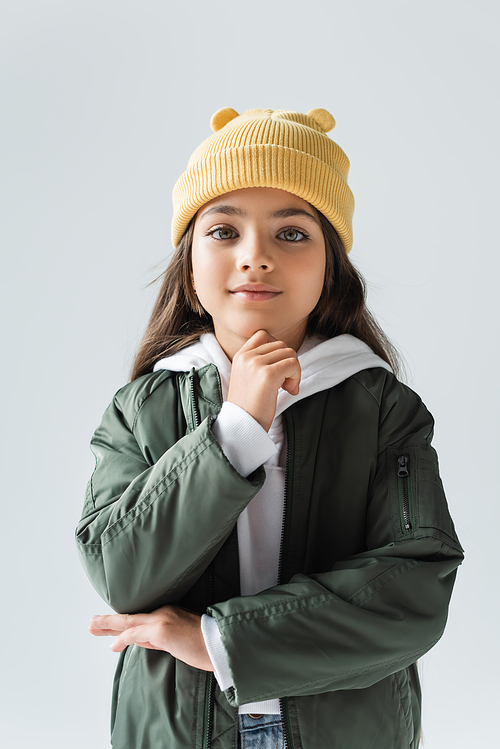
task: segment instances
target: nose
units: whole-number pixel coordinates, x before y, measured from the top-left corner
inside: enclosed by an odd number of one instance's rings
[[[261,270],[268,272],[274,269],[274,261],[271,253],[267,247],[265,239],[253,234],[240,246],[237,261],[238,269],[242,271]]]

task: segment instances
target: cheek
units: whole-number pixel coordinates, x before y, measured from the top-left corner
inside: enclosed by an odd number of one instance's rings
[[[300,273],[300,277],[303,283],[306,287],[305,291],[309,299],[314,301],[314,307],[321,295],[323,288],[325,278],[326,264],[326,259],[323,254],[318,257],[313,259],[302,267]]]
[[[192,271],[197,287],[202,285],[205,278],[210,271],[210,265],[209,258],[205,252],[200,248],[198,248],[193,242],[192,253]]]
[[[192,262],[192,269],[195,288],[200,301],[205,307],[204,300],[208,303],[221,291],[225,289],[225,280],[226,276],[223,265],[220,258],[216,257],[215,253],[203,251],[203,249],[196,249],[193,245]]]

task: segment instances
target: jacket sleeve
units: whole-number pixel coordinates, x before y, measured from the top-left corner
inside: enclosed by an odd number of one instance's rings
[[[76,529],[76,540],[81,562],[91,582],[101,597],[118,612],[130,613],[152,609],[159,605],[178,602],[201,575],[215,556],[236,523],[237,517],[263,484],[265,473],[261,467],[244,479],[226,458],[210,428],[214,417],[208,417],[192,431],[176,440],[154,462],[143,435],[156,430],[163,435],[169,429],[166,425],[176,401],[173,391],[170,398],[151,398],[151,392],[132,408],[127,399],[132,387],[126,385],[114,398],[91,440],[91,447],[96,459],[95,469],[88,484],[82,517]],[[164,381],[160,388],[174,390],[170,381]],[[144,413],[147,409],[149,429],[144,430]]]
[[[438,641],[443,632],[457,568],[463,559],[463,553],[450,517],[439,474],[436,454],[430,444],[433,428],[432,417],[415,393],[390,376],[380,407],[378,458],[368,498],[366,524],[366,551],[339,562],[330,570],[307,576],[298,573],[288,583],[271,588],[253,596],[239,597],[211,606],[207,611],[216,618],[234,684],[224,692],[234,706],[285,696],[307,695],[329,691],[364,688],[413,663]]]

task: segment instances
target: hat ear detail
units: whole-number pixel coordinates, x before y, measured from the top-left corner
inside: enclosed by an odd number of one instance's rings
[[[306,114],[313,119],[322,129],[326,133],[330,131],[334,128],[336,123],[334,118],[326,109],[318,108],[313,108]]]
[[[235,110],[229,107],[224,107],[215,112],[212,117],[210,121],[210,125],[212,130],[216,132],[225,126],[229,122],[240,115]]]

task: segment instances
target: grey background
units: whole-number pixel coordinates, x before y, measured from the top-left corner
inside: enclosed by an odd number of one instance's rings
[[[3,747],[108,747],[109,700],[115,660],[107,641],[87,634],[89,616],[108,610],[89,585],[75,555],[73,534],[94,460],[87,444],[114,392],[125,383],[157,289],[145,287],[164,267],[170,247],[171,191],[191,152],[210,133],[209,119],[218,108],[328,109],[338,122],[331,134],[351,159],[350,181],[356,200],[353,259],[369,281],[369,303],[408,361],[410,385],[420,393],[437,420],[435,440],[449,502],[468,559],[459,572],[446,635],[422,661],[425,749],[489,746],[497,733],[498,677],[498,397],[496,385],[498,362],[498,14],[496,2],[454,0],[306,2],[171,2],[127,0],[10,1],[0,3],[2,334],[2,576],[0,737]]]

